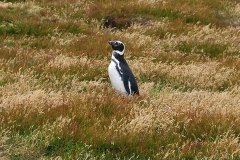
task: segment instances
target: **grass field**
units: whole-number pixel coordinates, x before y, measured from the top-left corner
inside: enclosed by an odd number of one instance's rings
[[[0,0],[0,137],[0,159],[28,160],[37,159],[240,159],[240,28],[240,5],[239,0],[98,0]],[[111,49],[107,42],[116,39],[123,41],[126,46],[125,56],[136,77],[140,91],[140,96],[127,97],[117,94],[111,87],[107,71],[111,56]],[[111,18],[107,23],[106,18]]]

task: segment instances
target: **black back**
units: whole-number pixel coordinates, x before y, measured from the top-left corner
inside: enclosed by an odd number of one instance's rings
[[[138,86],[136,80],[134,76],[123,55],[119,55],[118,53],[114,52],[113,54],[116,59],[120,62],[119,64],[120,68],[119,69],[117,64],[116,66],[116,70],[117,68],[118,72],[122,78],[124,85],[125,88],[128,94],[136,94],[139,95],[139,91]],[[130,81],[130,85],[129,87],[129,83]],[[132,93],[130,91],[131,88]]]

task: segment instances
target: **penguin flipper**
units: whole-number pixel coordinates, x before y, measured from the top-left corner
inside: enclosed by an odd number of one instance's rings
[[[122,77],[123,82],[124,86],[125,89],[128,95],[131,94],[129,84],[129,76],[127,74],[123,74]]]
[[[137,84],[135,78],[133,76],[126,74],[123,73],[122,78],[125,89],[128,94],[129,95],[131,95],[135,94],[139,95],[139,92]]]
[[[128,80],[131,82],[131,87],[130,85],[131,89],[131,94],[135,94],[139,95],[139,90],[137,84],[137,83],[134,77],[133,77]]]

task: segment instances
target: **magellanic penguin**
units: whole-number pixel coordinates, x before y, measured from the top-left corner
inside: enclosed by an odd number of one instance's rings
[[[125,59],[124,58],[124,54],[125,48],[124,44],[120,41],[109,41],[109,43],[111,46],[113,50],[112,53],[111,62],[108,68],[108,71],[111,83],[114,89],[121,93],[125,94],[126,95],[139,95],[139,91],[137,83],[133,74]]]

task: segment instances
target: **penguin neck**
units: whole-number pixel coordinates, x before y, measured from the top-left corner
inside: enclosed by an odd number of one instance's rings
[[[117,50],[113,50],[113,53],[116,53],[123,56],[124,54],[124,49],[121,51]]]
[[[121,51],[115,51],[115,49],[112,53],[112,59],[117,60],[120,62],[126,62],[124,58],[124,53],[123,55],[124,51],[123,50],[121,54],[118,53]]]

